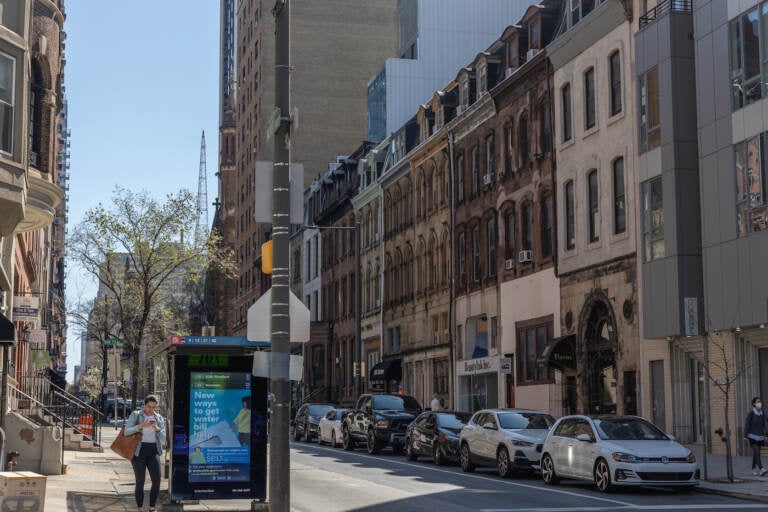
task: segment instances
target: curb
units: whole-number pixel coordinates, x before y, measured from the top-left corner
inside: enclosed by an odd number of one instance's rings
[[[699,485],[694,488],[694,492],[727,496],[747,500],[764,503],[768,503],[768,495],[762,496],[742,492],[723,490],[721,489],[708,487]]]

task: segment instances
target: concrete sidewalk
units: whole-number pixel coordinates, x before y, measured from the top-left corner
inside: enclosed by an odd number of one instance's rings
[[[67,469],[65,474],[48,476],[45,506],[46,512],[135,512],[137,509],[133,495],[134,479],[130,462],[120,457],[110,450],[109,446],[119,431],[112,425],[105,424],[102,429],[104,453],[65,451],[65,462]],[[708,454],[707,459],[707,480],[702,482],[696,491],[720,494],[768,502],[768,477],[756,477],[751,474],[751,457],[733,457],[734,472],[737,482],[731,483],[726,481],[725,457]],[[184,504],[184,512],[213,511],[228,511],[235,512],[252,510],[250,500],[203,501],[197,504]],[[168,480],[162,479],[157,509],[163,512],[180,512],[182,507],[169,504]],[[149,479],[147,475],[147,483],[145,498],[145,511],[148,506]],[[704,460],[703,454],[696,450],[698,460],[703,470]],[[768,468],[768,456],[764,461]]]

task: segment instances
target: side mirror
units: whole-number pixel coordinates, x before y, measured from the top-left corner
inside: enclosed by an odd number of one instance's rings
[[[364,408],[364,412],[367,414],[370,414],[372,412],[372,408],[369,406],[368,406]]]
[[[490,422],[486,422],[483,426],[484,429],[497,430],[497,428],[494,424]]]
[[[588,434],[583,433],[576,436],[576,438],[577,440],[585,442],[592,442],[592,439],[590,435]]]

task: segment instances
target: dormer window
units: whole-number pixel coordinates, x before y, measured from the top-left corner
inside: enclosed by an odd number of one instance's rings
[[[540,17],[532,19],[529,23],[529,49],[537,49],[541,48],[540,37],[540,27],[541,21]]]
[[[478,66],[478,96],[482,95],[483,93],[487,91],[487,63],[484,62]]]
[[[469,82],[468,78],[465,74],[460,80],[459,91],[459,99],[461,110],[463,111],[467,109],[469,104]]]
[[[519,54],[518,49],[518,37],[514,37],[509,41],[508,50],[508,58],[509,68],[513,70],[519,66],[518,57]]]

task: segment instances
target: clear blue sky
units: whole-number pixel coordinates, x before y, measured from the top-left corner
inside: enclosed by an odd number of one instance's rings
[[[69,0],[66,4],[66,55],[65,80],[71,138],[69,209],[69,232],[80,223],[86,211],[101,202],[107,205],[116,184],[132,190],[148,190],[159,199],[184,187],[197,194],[202,129],[206,134],[208,216],[212,219],[212,203],[217,195],[218,130],[219,2],[215,0],[134,0],[128,3],[99,0]],[[67,262],[67,303],[71,308],[78,302],[94,298],[97,286],[70,258]],[[68,380],[72,380],[74,366],[80,362],[80,329],[70,322],[68,330]]]

